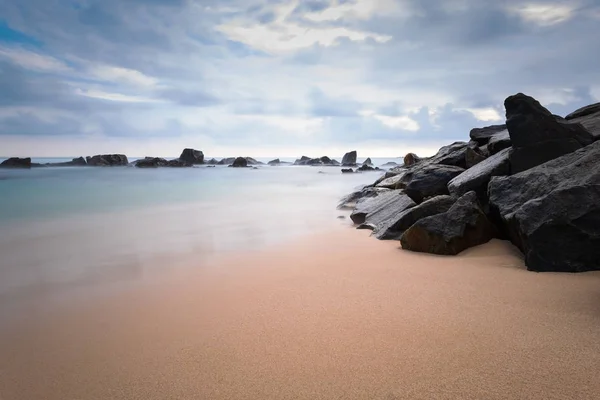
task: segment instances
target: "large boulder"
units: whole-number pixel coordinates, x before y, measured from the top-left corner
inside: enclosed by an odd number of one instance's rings
[[[414,202],[400,190],[395,190],[382,193],[377,196],[373,197],[364,198],[358,201],[355,209],[352,213],[350,217],[355,224],[366,224],[370,227],[376,229],[393,221],[396,216],[408,208],[415,206]]]
[[[511,170],[513,174],[526,170],[576,150],[593,142],[593,137],[582,125],[575,123],[569,123],[565,120],[560,120],[541,105],[537,100],[521,93],[506,98],[504,103],[506,111],[507,126],[514,151],[510,155]]]
[[[419,220],[423,218],[442,213],[447,212],[456,201],[452,196],[442,195],[430,199],[416,206],[409,208],[396,216],[390,219],[388,224],[379,227],[374,231],[373,235],[380,240],[399,240],[403,233]]]
[[[141,159],[135,162],[134,165],[139,168],[154,168],[167,166],[168,162],[167,160],[163,158],[153,157],[146,157],[143,159]]]
[[[24,158],[12,157],[0,163],[0,167],[5,168],[31,168],[32,165],[30,157]]]
[[[512,146],[510,135],[508,130],[506,129],[499,132],[492,136],[487,144],[487,148],[491,156],[503,150]]]
[[[505,224],[504,228],[510,239],[524,253],[527,269],[535,271],[552,271],[575,272],[594,270],[600,270],[600,142],[596,142],[591,145],[536,167],[512,176],[492,178],[489,187],[490,210]]]
[[[428,163],[439,164],[459,167],[462,168],[466,168],[466,152],[470,145],[466,142],[455,142],[449,145],[441,147],[437,153],[430,158],[425,160]]]
[[[246,158],[244,157],[237,157],[230,166],[230,167],[239,168],[248,167],[248,162]]]
[[[342,166],[355,166],[357,161],[357,153],[356,151],[352,151],[347,153],[343,156],[342,162]]]
[[[338,205],[337,209],[354,209],[358,201],[363,198],[374,197],[391,190],[389,189],[367,186],[348,195],[343,198]]]
[[[495,236],[496,230],[483,211],[480,206],[475,192],[469,192],[457,200],[448,211],[421,219],[404,232],[400,240],[403,249],[414,251],[443,255],[455,255],[468,248],[486,243]]]
[[[428,164],[421,167],[417,168],[405,173],[400,182],[396,187],[401,187],[402,183],[406,183],[405,188],[406,194],[417,203],[420,203],[427,198],[445,194],[449,194],[447,185],[451,180],[465,171],[463,168],[449,165],[437,164]]]
[[[372,164],[373,166],[372,161],[370,157],[366,159],[362,164],[363,165],[372,166]]]
[[[596,103],[579,109],[565,117],[568,123],[579,123],[587,130],[591,133],[595,140],[600,139],[600,103]]]
[[[470,191],[475,191],[480,201],[486,203],[487,191],[490,180],[493,176],[509,175],[510,171],[509,156],[512,149],[505,149],[499,153],[495,154],[455,177],[448,183],[448,190],[452,196],[459,197]]]
[[[506,125],[493,125],[481,128],[475,128],[470,131],[470,136],[471,140],[477,142],[480,146],[488,144],[491,138],[500,132],[506,130]]]
[[[470,168],[476,165],[486,159],[486,155],[485,155],[480,151],[478,147],[473,147],[469,146],[466,150],[465,155],[465,160],[466,168]]]
[[[86,157],[87,165],[92,166],[127,166],[129,163],[126,155],[120,154],[108,154],[106,155],[97,155],[90,157],[91,156]]]
[[[202,151],[196,150],[191,148],[187,148],[182,151],[182,152],[179,158],[181,160],[187,163],[195,165],[196,164],[203,164],[204,162],[204,155]]]
[[[404,157],[404,166],[407,167],[411,166],[421,161],[421,158],[414,153],[407,153]]]
[[[247,161],[248,165],[264,165],[264,163],[255,159],[251,157],[245,157],[245,158]]]

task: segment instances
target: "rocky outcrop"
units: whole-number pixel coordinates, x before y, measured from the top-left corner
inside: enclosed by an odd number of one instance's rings
[[[506,124],[500,125],[493,125],[481,128],[475,128],[470,131],[470,138],[481,146],[488,144],[492,137],[501,132],[507,129]]]
[[[257,160],[251,157],[245,157],[246,161],[247,161],[248,165],[264,165],[264,163]]]
[[[442,255],[455,255],[471,247],[486,243],[495,236],[496,230],[479,205],[475,192],[469,192],[458,199],[454,205],[446,212],[427,217],[419,220],[403,233],[400,240],[403,249],[419,252],[423,252]]]
[[[421,158],[419,157],[414,153],[407,153],[404,158],[404,166],[407,167],[414,165],[420,161],[421,161]]]
[[[167,160],[163,158],[155,157],[146,157],[143,159],[138,160],[133,164],[139,168],[147,168],[170,167],[190,167],[193,165],[183,161],[179,159],[171,160]]]
[[[373,165],[372,162],[371,158],[367,158],[362,164],[363,166],[367,165],[365,166],[371,166]]]
[[[511,173],[517,173],[534,167],[556,158],[574,151],[593,142],[593,136],[579,124],[560,121],[537,101],[531,97],[519,93],[507,98],[505,102],[507,125],[512,145],[514,151],[510,154]]]
[[[236,157],[233,162],[230,166],[230,167],[239,168],[248,167],[248,160],[244,157]]]
[[[487,204],[487,191],[489,182],[493,176],[509,175],[510,171],[509,156],[512,149],[506,149],[481,162],[452,179],[448,184],[448,190],[452,196],[459,197],[470,191],[475,191],[480,201]]]
[[[382,193],[374,197],[364,198],[358,201],[355,209],[352,213],[350,217],[354,223],[359,225],[363,224],[367,224],[375,229],[382,228],[395,218],[398,214],[411,207],[415,206],[414,202],[400,190]]]
[[[358,201],[363,198],[375,197],[383,193],[389,192],[391,189],[379,188],[371,186],[367,186],[348,195],[342,199],[338,205],[337,209],[354,209]]]
[[[206,164],[211,165],[217,165],[219,161],[214,158],[211,159],[205,162]]]
[[[312,158],[304,156],[294,162],[294,165],[298,165],[303,166],[303,165],[314,166],[340,166],[339,162],[326,156],[321,157],[317,158]]]
[[[403,233],[419,220],[427,217],[448,211],[457,199],[447,195],[442,195],[430,199],[420,204],[406,210],[390,219],[389,222],[375,230],[373,234],[376,238],[383,240],[399,240]]]
[[[391,162],[386,162],[385,164],[381,165],[381,167],[386,168],[390,168],[398,166],[399,164],[395,163],[397,162],[393,162],[389,161]]]
[[[374,167],[370,165],[366,164],[364,164],[357,168],[357,171],[365,172],[370,171],[377,171],[381,170],[377,167]]]
[[[427,160],[429,163],[440,164],[459,167],[464,169],[466,166],[466,154],[468,147],[468,143],[464,142],[455,142],[449,145],[444,146],[439,150],[437,154]]]
[[[120,154],[109,154],[107,155],[97,155],[90,157],[91,156],[86,157],[87,165],[92,166],[127,166],[129,163],[126,155]]]
[[[356,151],[352,151],[347,153],[343,156],[342,163],[341,161],[342,166],[350,166],[352,167],[356,165],[357,159],[357,153]]]
[[[204,155],[202,151],[196,150],[191,148],[187,148],[182,151],[182,152],[179,158],[181,160],[186,163],[194,165],[199,164],[203,164],[204,162]]]
[[[220,160],[217,164],[218,165],[230,165],[234,162],[236,158],[234,157],[228,157]]]
[[[281,164],[281,162],[279,158],[272,160],[267,163],[270,166],[277,166]]]
[[[586,130],[590,132],[595,140],[600,139],[600,103],[596,103],[579,109],[565,117],[568,123],[577,123],[582,125]]]
[[[32,167],[31,158],[27,157],[28,158],[23,158],[13,157],[3,161],[0,165],[1,168],[23,168],[28,169]]]
[[[405,189],[406,194],[417,203],[421,203],[427,198],[445,194],[449,194],[447,184],[454,178],[464,172],[463,168],[448,165],[434,164],[428,164],[404,173],[400,183],[395,186],[400,187],[405,182]]]
[[[84,157],[78,157],[78,158],[74,158],[70,161],[64,162],[53,163],[39,164],[35,166],[50,167],[76,167],[87,166],[87,163]]]
[[[493,213],[497,213],[509,238],[524,253],[527,269],[535,271],[552,271],[577,272],[600,269],[600,142],[596,142],[589,146],[513,176],[492,178],[489,189],[490,205]]]

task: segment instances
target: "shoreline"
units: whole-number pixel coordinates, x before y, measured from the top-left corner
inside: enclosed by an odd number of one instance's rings
[[[189,268],[107,296],[89,298],[49,312],[43,308],[0,332],[0,384],[2,399],[133,399],[196,398],[227,399],[325,399],[532,398],[536,399],[591,398],[600,391],[595,372],[600,366],[600,346],[596,333],[600,327],[600,272],[578,274],[528,273],[518,252],[511,244],[495,240],[451,258],[401,251],[397,242],[378,241],[355,229],[336,229],[261,249],[217,257],[206,268]]]

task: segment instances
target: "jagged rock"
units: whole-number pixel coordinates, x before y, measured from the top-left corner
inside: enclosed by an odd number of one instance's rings
[[[448,184],[448,190],[452,196],[459,197],[470,191],[475,191],[479,199],[483,204],[487,203],[487,190],[491,177],[496,176],[509,175],[510,169],[509,156],[512,149],[505,149],[500,152],[488,158],[471,168],[466,170],[462,173],[451,180]]]
[[[367,158],[363,163],[362,165],[371,166],[372,166],[372,163],[371,158]]]
[[[578,123],[580,124],[591,133],[595,140],[600,139],[600,103],[596,103],[579,109],[565,117],[566,123]]]
[[[246,158],[242,157],[237,157],[230,166],[230,167],[239,168],[248,167],[248,162]]]
[[[380,188],[369,186],[367,186],[348,195],[341,200],[337,208],[340,209],[353,209],[356,207],[356,203],[362,198],[375,197],[383,193],[389,192],[391,189]]]
[[[91,156],[86,157],[87,165],[92,166],[126,166],[129,164],[126,156],[122,154],[110,154],[108,155],[97,155],[90,157]]]
[[[498,154],[499,152],[512,146],[512,145],[509,133],[507,129],[499,132],[491,137],[488,143],[487,147],[489,151],[490,155]]]
[[[489,195],[491,211],[505,224],[504,228],[510,239],[525,254],[525,262],[529,270],[542,271],[579,272],[593,270],[600,270],[600,142],[596,142],[588,146],[515,175],[506,177],[493,177],[489,185]]]
[[[477,164],[486,159],[486,156],[479,152],[477,148],[469,147],[466,149],[465,156],[465,163],[467,168],[470,168]]]
[[[195,165],[196,164],[203,164],[204,160],[204,155],[202,151],[197,150],[189,148],[185,148],[182,152],[179,158],[181,160],[186,163]]]
[[[387,224],[399,214],[409,208],[415,206],[414,202],[400,190],[395,190],[382,193],[374,197],[364,198],[358,201],[355,208],[350,217],[354,223],[359,225],[368,224],[376,229]]]
[[[417,203],[421,203],[426,198],[440,195],[449,194],[447,184],[455,177],[464,172],[463,168],[448,165],[438,164],[429,164],[418,168],[414,168],[404,174],[400,182],[406,183],[405,190],[406,194]],[[396,187],[402,186],[399,183]]]
[[[229,165],[233,164],[233,162],[237,159],[234,157],[227,157],[229,158],[224,158],[219,161],[218,164],[219,165]]]
[[[407,153],[404,158],[404,166],[407,167],[411,166],[421,161],[421,158],[419,157],[414,153]]]
[[[341,169],[341,172],[344,173],[352,173],[355,171],[351,168],[346,168],[348,169]]]
[[[357,168],[357,171],[365,172],[368,171],[377,171],[381,170],[377,167],[373,167],[370,165],[364,164]]]
[[[30,157],[24,158],[12,157],[0,163],[0,167],[5,168],[25,168],[27,169],[32,167],[31,159]]]
[[[498,133],[507,129],[506,125],[505,124],[501,125],[493,125],[481,128],[475,128],[470,131],[470,138],[481,146],[488,144],[491,138]]]
[[[464,169],[466,166],[466,159],[465,155],[468,148],[468,142],[455,142],[449,145],[444,146],[439,150],[437,154],[427,160],[428,163],[440,164],[459,167]]]
[[[357,153],[356,151],[352,151],[347,153],[343,156],[342,162],[342,166],[351,166],[351,167],[356,165],[357,157]]]
[[[469,192],[464,195],[446,212],[427,217],[419,220],[403,233],[400,240],[403,249],[414,251],[443,255],[455,255],[468,248],[486,243],[495,236],[496,230],[486,216],[479,204],[475,192]]]
[[[273,166],[277,166],[281,164],[281,162],[279,158],[272,160],[268,162],[268,165]]]
[[[399,240],[403,233],[419,220],[423,218],[442,213],[447,212],[456,201],[456,199],[447,195],[443,195],[434,197],[420,204],[406,210],[394,217],[389,219],[387,224],[383,224],[372,234],[377,238],[381,240]]]
[[[537,101],[531,97],[519,93],[507,98],[505,102],[507,125],[513,149],[510,158],[511,170],[513,174],[523,171],[574,151],[593,142],[593,136],[579,124],[560,121]]]

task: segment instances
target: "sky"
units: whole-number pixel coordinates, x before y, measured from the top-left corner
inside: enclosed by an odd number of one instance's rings
[[[469,129],[504,122],[503,99],[519,91],[531,95],[556,114],[564,115],[584,105],[600,101],[600,0],[529,1],[525,0],[320,0],[296,1],[260,0],[0,0],[0,156],[74,156],[116,152],[134,156],[178,156],[185,146],[199,149],[209,156],[338,156],[355,148],[364,157],[399,157],[410,151],[427,156],[443,145],[468,138]]]

